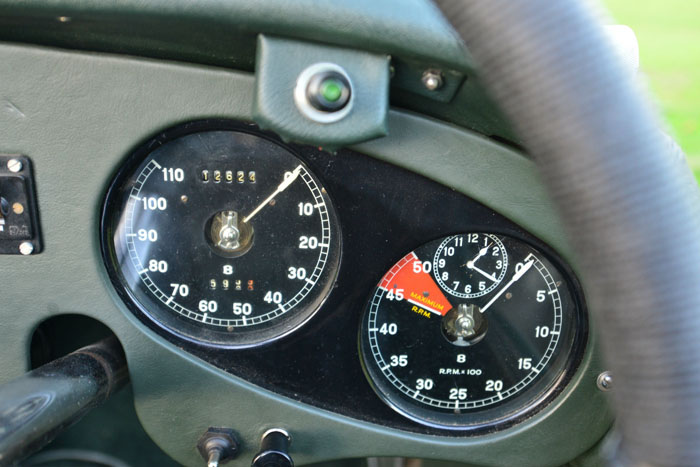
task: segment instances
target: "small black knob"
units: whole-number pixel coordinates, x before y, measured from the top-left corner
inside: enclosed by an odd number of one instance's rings
[[[260,451],[257,453],[252,462],[252,467],[293,467],[294,463],[288,452],[291,439],[288,433],[281,429],[271,429],[266,432],[262,438]]]

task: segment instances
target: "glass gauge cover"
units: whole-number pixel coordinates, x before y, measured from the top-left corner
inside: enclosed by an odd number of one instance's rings
[[[439,428],[469,430],[509,426],[542,406],[562,388],[577,366],[586,338],[586,318],[571,281],[546,255],[521,240],[503,235],[471,232],[432,241],[407,254],[386,273],[377,286],[368,305],[361,325],[360,346],[364,369],[373,388],[386,403],[405,416],[423,424]]]
[[[156,138],[134,154],[117,176],[108,193],[103,214],[103,251],[108,269],[118,291],[131,310],[177,336],[200,343],[228,347],[245,347],[267,342],[288,334],[308,320],[318,309],[328,294],[336,277],[340,258],[340,230],[331,199],[320,181],[289,148],[267,137],[244,131],[227,129],[204,131],[196,125],[191,125]]]

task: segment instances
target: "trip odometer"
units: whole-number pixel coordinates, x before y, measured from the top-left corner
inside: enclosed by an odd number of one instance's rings
[[[540,252],[528,244],[509,236],[480,233],[466,233],[433,241],[406,255],[385,274],[375,290],[362,323],[360,345],[365,370],[374,389],[388,404],[402,414],[418,422],[437,427],[466,430],[506,425],[541,406],[564,385],[579,359],[586,333],[586,320],[568,280],[556,266]],[[478,284],[484,277],[473,278],[477,276],[492,276],[490,283],[479,290],[464,292],[463,284]]]
[[[288,148],[264,136],[236,130],[193,131],[194,127],[153,140],[134,155],[117,177],[108,194],[103,217],[103,246],[109,271],[118,290],[132,310],[178,336],[202,343],[228,347],[245,347],[266,342],[290,333],[311,317],[325,299],[336,277],[340,253],[340,231],[330,197],[316,176]]]

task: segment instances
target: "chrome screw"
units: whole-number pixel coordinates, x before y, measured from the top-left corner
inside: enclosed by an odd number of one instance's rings
[[[432,69],[424,70],[421,80],[426,89],[433,91],[437,90],[443,86],[443,76],[440,70]]]
[[[606,371],[602,373],[597,377],[597,385],[598,389],[602,391],[607,392],[611,390],[613,386],[613,379],[611,371]]]
[[[32,243],[30,242],[24,242],[20,244],[19,249],[20,253],[23,255],[30,255],[34,251],[34,247]]]
[[[7,163],[7,167],[11,172],[16,173],[20,172],[22,170],[23,166],[21,161],[13,158],[14,159],[10,159]]]

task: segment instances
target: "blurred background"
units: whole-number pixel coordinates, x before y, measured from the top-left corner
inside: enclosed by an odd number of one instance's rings
[[[697,180],[700,181],[700,0],[602,0],[618,24],[623,24],[631,27],[637,35],[640,51],[640,69],[645,76],[661,110],[670,126],[670,131],[684,150]]]

